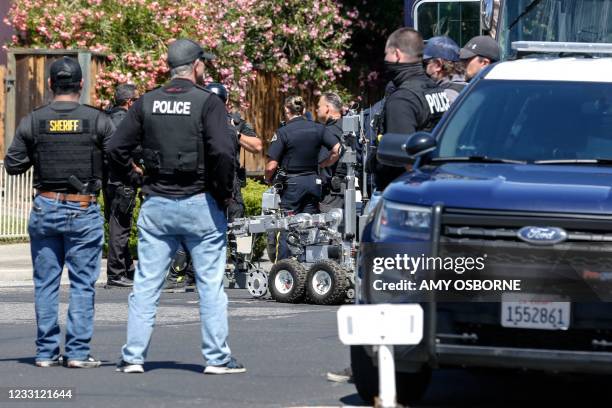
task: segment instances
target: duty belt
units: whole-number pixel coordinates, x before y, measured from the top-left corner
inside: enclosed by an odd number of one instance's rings
[[[88,208],[92,204],[97,203],[97,197],[94,195],[72,194],[61,193],[57,192],[43,191],[37,191],[37,195],[43,196],[43,197],[64,202],[76,202],[80,203],[81,208]]]
[[[313,175],[317,174],[317,172],[313,170],[312,171],[296,172],[287,172],[286,175],[289,178],[296,177],[300,176]]]

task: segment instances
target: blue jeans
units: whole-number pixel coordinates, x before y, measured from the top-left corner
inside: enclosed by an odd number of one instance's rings
[[[228,329],[227,298],[223,286],[223,281],[226,258],[226,241],[227,221],[224,213],[210,194],[202,193],[193,196],[173,199],[157,196],[148,196],[141,207],[137,224],[139,233],[138,250],[139,261],[136,268],[133,290],[129,297],[127,341],[122,350],[123,361],[134,364],[144,364],[155,322],[156,312],[165,278],[173,256],[182,242],[191,255],[200,299],[200,312],[202,339],[202,354],[208,365],[221,365],[230,360],[230,350],[227,344]]]
[[[90,353],[90,341],[93,335],[94,317],[95,284],[99,275],[103,240],[103,218],[97,203],[82,209],[79,203],[65,202],[38,196],[34,200],[28,226],[31,243],[31,253],[34,271],[35,301],[35,308],[37,323],[37,361],[56,359],[60,354],[60,328],[58,322],[58,308],[60,283],[63,266],[67,265],[70,282],[70,292],[64,355],[69,360],[84,360]]]

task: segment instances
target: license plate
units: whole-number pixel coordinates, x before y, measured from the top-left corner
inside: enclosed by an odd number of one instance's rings
[[[571,303],[559,297],[523,294],[503,294],[501,305],[501,324],[503,327],[551,330],[566,330],[569,328],[570,318]]]

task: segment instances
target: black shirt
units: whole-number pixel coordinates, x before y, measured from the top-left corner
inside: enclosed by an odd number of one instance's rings
[[[219,200],[223,200],[232,196],[235,168],[235,134],[228,123],[226,110],[221,99],[214,97],[209,97],[204,104],[201,115],[202,127],[202,135],[204,143],[206,180],[196,175],[192,176],[163,176],[153,177],[145,174],[143,193],[168,197],[183,197],[209,191]],[[130,161],[134,149],[141,144],[144,134],[143,98],[139,98],[130,109],[107,147],[107,151],[111,162],[111,166],[120,168],[123,172],[128,173],[131,166]],[[189,80],[178,78],[170,81],[165,87],[170,88],[176,93],[187,92],[196,85]]]
[[[119,106],[113,106],[108,112],[109,115],[115,126],[116,127],[118,127],[121,122],[127,115],[127,109],[123,107]]]
[[[342,135],[341,118],[337,119],[330,119],[326,121],[325,126],[329,133],[330,133],[337,139],[337,143],[341,143],[342,139]],[[332,165],[327,167],[321,168],[319,173],[321,177],[322,181],[324,185],[330,183],[332,178],[336,173],[338,166],[345,166],[338,161]],[[322,162],[328,158],[330,153],[329,150],[324,147],[321,147],[318,159],[319,163]]]
[[[8,174],[12,175],[24,173],[34,164],[34,139],[32,129],[32,114],[30,113],[21,120],[11,144],[4,159],[4,165]],[[109,116],[100,110],[95,126],[96,143],[100,146],[106,146],[115,128]],[[52,102],[47,106],[60,114],[72,111],[81,104],[77,102],[59,101]],[[37,172],[34,171],[33,188],[41,188]],[[59,192],[74,192],[69,189],[64,189],[67,190]]]
[[[288,121],[286,125],[278,129],[275,134],[269,147],[267,154],[270,159],[279,162],[281,167],[285,169],[288,173],[299,173],[318,172],[318,157],[322,145],[330,151],[338,142],[338,139],[332,134],[321,124],[308,120],[303,116],[299,116]]]

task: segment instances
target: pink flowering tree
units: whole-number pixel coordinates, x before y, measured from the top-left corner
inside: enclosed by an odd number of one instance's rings
[[[8,46],[15,47],[86,49],[106,53],[109,63],[97,78],[97,103],[106,106],[116,84],[129,82],[137,84],[141,90],[151,89],[167,80],[168,67],[165,60],[166,46],[176,38],[187,37],[198,41],[219,57],[209,67],[207,81],[222,81],[229,89],[234,100],[244,103],[248,84],[261,71],[272,72],[281,77],[285,91],[298,87],[322,90],[338,88],[337,81],[349,68],[345,61],[352,26],[357,17],[357,11],[340,6],[336,0],[234,0],[230,1],[212,0],[186,1],[165,0],[14,0],[12,8],[4,22],[14,27],[17,33]]]

